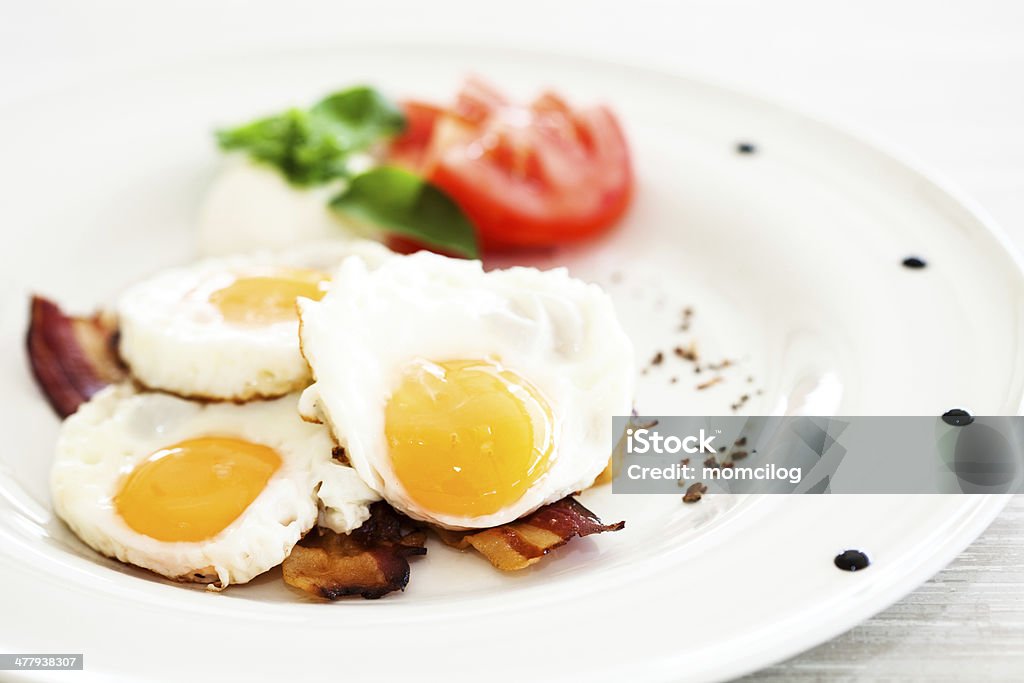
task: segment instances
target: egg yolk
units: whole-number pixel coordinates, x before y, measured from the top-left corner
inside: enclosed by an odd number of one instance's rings
[[[141,463],[127,476],[114,500],[115,509],[132,530],[161,541],[176,542],[196,542],[214,537],[238,518],[259,495],[281,464],[280,455],[271,447],[233,438],[219,437],[204,437],[183,441],[154,453]]]
[[[516,501],[549,469],[553,444],[553,422],[550,407],[537,390],[519,376],[491,360],[459,360],[436,363],[418,360],[405,372],[398,387],[386,404],[385,429],[393,473],[413,502],[434,513],[464,516],[480,516],[494,513]]]
[[[232,323],[247,324],[265,324],[297,319],[296,298],[303,297],[318,301],[325,295],[328,276],[316,270],[293,268],[278,268],[263,274],[239,276],[229,284],[210,293],[208,301],[217,308],[224,319]]]

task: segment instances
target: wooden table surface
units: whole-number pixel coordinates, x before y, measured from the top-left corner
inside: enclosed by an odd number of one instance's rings
[[[146,68],[207,54],[291,46],[299,39],[315,43],[374,37],[492,42],[611,57],[677,70],[760,93],[868,131],[877,139],[905,150],[973,197],[1007,232],[1020,250],[1024,245],[1024,3],[1013,0],[862,0],[854,4],[813,0],[696,0],[615,2],[608,0],[520,0],[513,4],[413,0],[372,3],[321,3],[315,12],[307,2],[301,12],[245,12],[240,3],[197,0],[157,3],[99,0],[87,3],[40,0],[32,3],[9,3],[0,24],[0,103],[78,82],[94,74]],[[1024,680],[1024,497],[1018,497],[983,535],[949,567],[894,606],[832,641],[752,676],[747,680]],[[345,15],[341,21],[324,20],[330,10]]]

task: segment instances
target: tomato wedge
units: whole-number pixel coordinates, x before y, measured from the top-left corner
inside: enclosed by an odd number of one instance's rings
[[[426,165],[426,156],[436,122],[443,112],[441,108],[430,104],[419,102],[403,102],[403,107],[406,120],[406,126],[403,134],[392,142],[389,152],[389,157],[391,161],[414,171],[418,171]]]
[[[587,238],[610,228],[625,212],[633,195],[634,181],[628,146],[616,117],[604,106],[575,109],[554,93],[545,93],[526,106],[516,105],[481,80],[471,79],[464,85],[451,108],[442,108],[420,102],[403,103],[408,122],[407,131],[392,144],[390,161],[411,168],[447,192],[476,226],[483,247],[490,249],[549,246]]]

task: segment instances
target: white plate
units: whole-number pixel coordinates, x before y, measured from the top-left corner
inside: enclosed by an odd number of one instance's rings
[[[540,265],[567,263],[576,274],[608,285],[632,334],[642,364],[660,349],[669,358],[643,376],[638,399],[640,412],[724,414],[741,394],[751,394],[747,413],[937,414],[958,406],[979,414],[1017,414],[1023,396],[1021,270],[991,227],[928,178],[848,134],[754,98],[670,75],[578,59],[485,49],[369,45],[196,64],[62,93],[4,112],[0,183],[11,189],[0,210],[9,241],[3,278],[3,430],[8,442],[0,457],[0,601],[7,616],[0,652],[85,652],[86,671],[67,680],[185,680],[190,677],[326,680],[414,677],[459,680],[586,679],[711,680],[750,671],[832,637],[903,596],[950,560],[988,525],[1004,498],[919,496],[719,497],[684,506],[676,496],[614,496],[606,489],[586,493],[582,500],[607,520],[627,519],[626,531],[573,543],[534,569],[513,576],[499,574],[478,558],[431,544],[428,557],[415,563],[409,591],[372,602],[313,603],[282,586],[276,573],[217,595],[183,588],[94,556],[51,517],[46,481],[57,423],[31,383],[21,346],[29,290],[87,310],[146,272],[191,258],[195,206],[217,162],[209,129],[365,80],[400,92],[445,97],[469,69],[523,94],[550,83],[577,100],[606,99],[619,111],[633,144],[640,191],[627,223],[599,243],[550,255]],[[693,337],[706,358],[738,358],[721,385],[698,392],[699,376],[670,351]],[[848,546],[868,551],[874,565],[854,575],[836,570],[831,558]],[[678,332],[680,310],[695,307],[691,334]],[[927,259],[924,271],[900,267],[909,254]],[[757,143],[757,155],[736,154],[739,140]]]

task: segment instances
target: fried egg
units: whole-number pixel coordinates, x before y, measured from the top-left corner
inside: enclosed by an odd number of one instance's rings
[[[167,270],[127,290],[116,304],[120,328],[120,354],[135,378],[146,387],[197,398],[240,401],[280,396],[308,385],[310,378],[308,368],[299,351],[295,300],[300,296],[315,300],[323,296],[331,284],[329,273],[345,256],[355,255],[373,266],[393,254],[380,244],[360,240],[345,244],[319,243],[280,252],[268,252],[203,261],[192,266]]]
[[[114,385],[101,391],[62,424],[50,480],[55,510],[80,539],[100,553],[177,580],[213,584],[219,587],[246,582],[282,562],[302,535],[316,523],[319,514],[330,514],[336,530],[346,534],[369,517],[369,505],[378,497],[342,465],[332,460],[333,440],[325,427],[301,421],[296,409],[297,395],[242,405],[188,401],[167,394],[139,392],[127,385]],[[333,492],[328,506],[318,502],[317,490],[329,481]]]
[[[389,503],[411,517],[452,529],[484,528],[506,523],[592,484],[608,463],[611,447],[611,416],[630,412],[634,375],[632,344],[618,322],[610,299],[599,287],[571,278],[563,268],[544,272],[526,267],[484,272],[479,262],[458,260],[423,252],[369,268],[360,259],[346,259],[335,275],[332,290],[319,300],[299,299],[301,344],[316,382],[304,392],[299,408],[307,419],[322,419],[331,428],[359,476]]]

